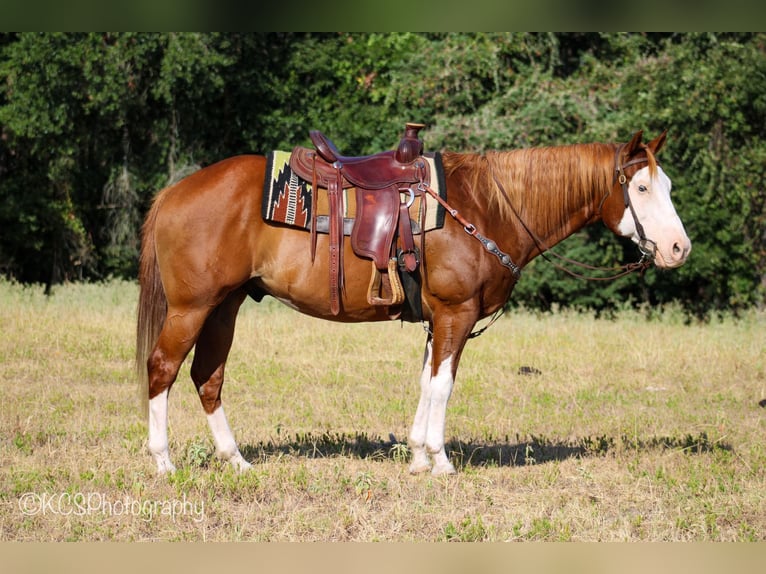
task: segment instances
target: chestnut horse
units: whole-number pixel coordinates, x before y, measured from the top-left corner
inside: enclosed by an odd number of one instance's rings
[[[587,225],[601,220],[615,234],[633,239],[658,268],[674,268],[684,263],[692,246],[670,199],[671,182],[654,158],[665,142],[665,132],[646,144],[638,131],[627,144],[595,143],[478,154],[442,153],[448,202],[460,217],[447,217],[442,228],[425,233],[421,302],[428,335],[420,384],[420,398],[409,437],[411,472],[455,473],[445,451],[445,414],[463,348],[477,321],[500,310],[507,303],[521,268],[538,255]],[[238,309],[249,294],[257,300],[268,294],[307,315],[342,322],[379,321],[388,317],[366,302],[371,261],[357,257],[346,240],[344,247],[345,284],[340,314],[331,313],[328,280],[327,235],[320,235],[313,262],[309,232],[266,223],[261,216],[261,199],[267,159],[259,156],[237,156],[206,167],[158,193],[143,226],[137,337],[137,363],[142,394],[148,399],[149,425],[148,446],[160,474],[176,470],[169,456],[167,432],[168,395],[183,361],[196,344],[191,373],[212,433],[218,455],[243,471],[251,466],[240,453],[225,416],[221,400],[225,364],[232,342]],[[492,244],[485,246],[467,231],[466,221]]]

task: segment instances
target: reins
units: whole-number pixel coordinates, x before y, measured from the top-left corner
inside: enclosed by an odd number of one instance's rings
[[[619,182],[623,191],[626,208],[630,208],[640,239],[639,248],[642,254],[639,261],[622,265],[618,267],[609,267],[595,266],[574,260],[557,253],[544,246],[542,241],[527,225],[518,212],[502,184],[497,178],[491,165],[487,159],[488,166],[493,179],[498,189],[524,230],[532,240],[543,258],[558,269],[576,278],[591,281],[611,281],[628,275],[635,272],[644,273],[647,268],[651,266],[655,247],[653,242],[645,237],[643,229],[638,219],[629,197],[627,179],[623,172],[625,167],[649,160],[647,159],[637,159],[623,165],[619,164],[619,154],[622,149],[622,145],[617,151],[615,162],[616,177],[615,182]],[[554,261],[549,257],[548,253],[558,259],[575,266],[592,271],[599,271],[616,272],[609,276],[593,277],[576,272]],[[608,196],[611,191],[604,196],[600,203],[599,210]],[[646,246],[651,242],[652,250],[651,253]]]
[[[504,187],[495,174],[488,159],[484,157],[487,162],[490,173],[498,189],[522,227],[532,240],[542,257],[558,269],[576,278],[591,281],[612,281],[638,271],[642,275],[651,265],[656,249],[654,242],[646,238],[643,227],[637,217],[629,195],[627,178],[624,173],[624,169],[629,166],[649,161],[648,158],[636,159],[621,165],[619,157],[624,145],[616,149],[615,162],[615,178],[613,184],[620,183],[626,208],[630,209],[639,235],[639,248],[641,255],[639,261],[616,267],[603,267],[586,264],[561,255],[544,246],[542,241],[528,226],[519,214]],[[521,275],[521,268],[514,263],[509,255],[500,250],[497,243],[479,233],[476,227],[465,218],[436,192],[427,185],[422,182],[418,185],[418,190],[429,194],[461,225],[466,233],[480,241],[486,250],[496,256],[501,264],[509,270],[517,281]],[[554,261],[548,256],[548,252],[558,259],[575,266],[592,271],[618,271],[609,276],[593,277],[578,273]],[[480,336],[505,313],[505,304],[495,312],[484,327],[469,334],[468,339]],[[599,212],[611,192],[611,188],[599,203]],[[426,332],[431,334],[430,329],[424,325]]]

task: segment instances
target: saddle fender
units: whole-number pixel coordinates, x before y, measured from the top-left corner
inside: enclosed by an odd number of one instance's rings
[[[351,235],[351,241],[352,247],[356,253],[373,259],[378,269],[383,270],[387,269],[391,248],[397,228],[399,216],[400,195],[396,186],[379,190],[373,190],[356,187],[356,215]]]

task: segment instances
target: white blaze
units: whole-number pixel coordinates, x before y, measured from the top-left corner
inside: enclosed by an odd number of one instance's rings
[[[637,217],[644,230],[646,238],[654,242],[658,248],[654,263],[661,267],[677,267],[685,261],[691,249],[691,243],[671,201],[671,181],[658,165],[656,177],[650,178],[649,167],[644,167],[635,174],[629,183],[629,196]],[[638,243],[640,239],[634,218],[628,206],[617,228],[620,234]]]

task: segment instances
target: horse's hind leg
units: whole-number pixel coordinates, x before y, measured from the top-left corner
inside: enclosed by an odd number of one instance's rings
[[[246,295],[245,290],[238,290],[231,293],[208,317],[197,341],[195,354],[191,369],[191,377],[196,387],[213,436],[217,455],[221,458],[230,462],[238,471],[248,470],[252,466],[242,457],[228,423],[221,401],[221,390],[224,380],[225,363],[232,344],[237,313]]]
[[[200,310],[182,310],[170,307],[160,335],[147,363],[149,386],[149,431],[148,448],[155,460],[159,474],[176,471],[169,457],[167,428],[168,422],[168,399],[169,391],[176,378],[179,369],[194,343],[209,311],[205,308]]]

